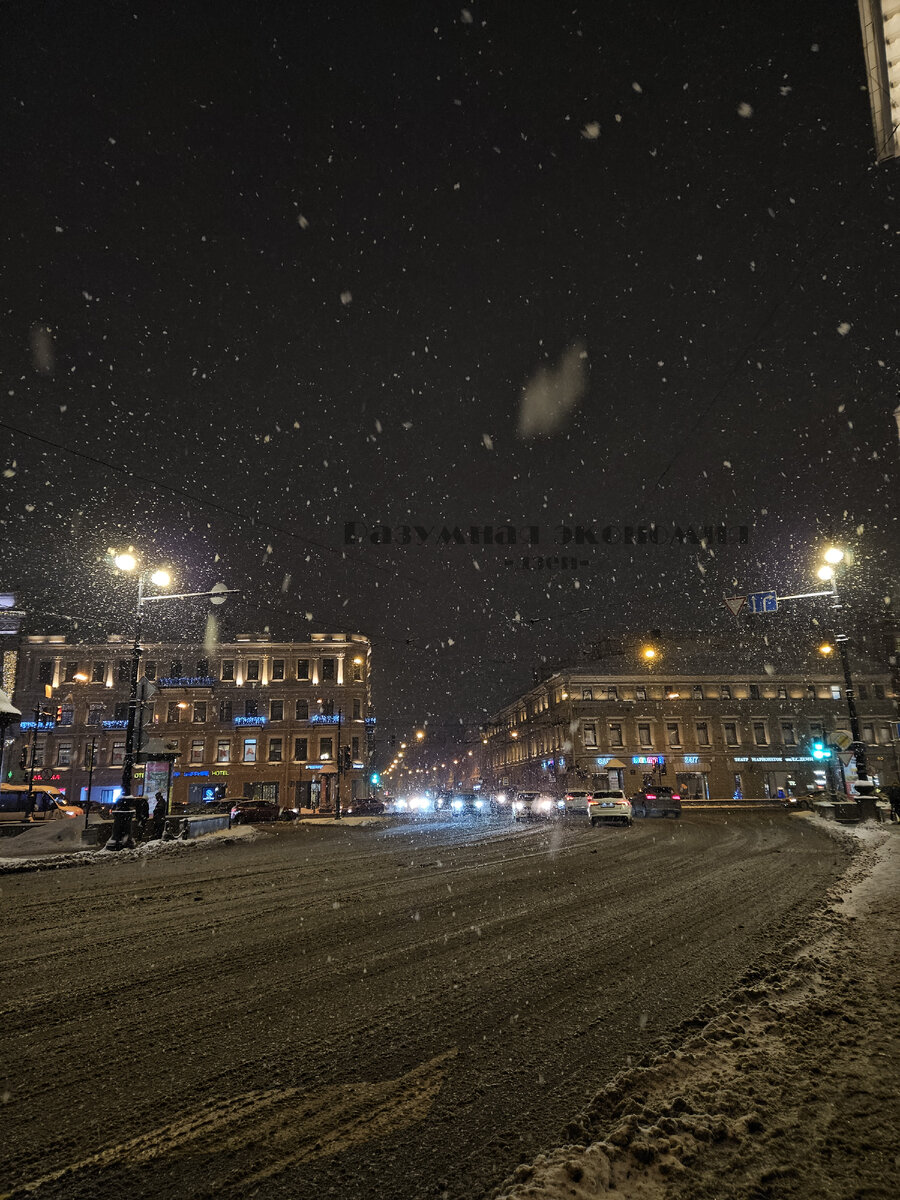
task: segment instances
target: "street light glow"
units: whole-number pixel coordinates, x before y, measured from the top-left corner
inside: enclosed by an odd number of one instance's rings
[[[415,735],[417,740],[420,741],[424,740],[425,736],[425,731],[420,729],[421,730],[417,730]]]
[[[842,561],[844,557],[844,552],[840,549],[836,547],[831,547],[824,553],[824,558],[827,563],[836,565]]]
[[[819,653],[825,656],[831,655],[834,649],[832,645],[828,643],[824,643],[819,646]]]
[[[168,571],[161,569],[154,572],[151,576],[151,582],[158,587],[168,587],[171,582],[171,577]]]
[[[126,552],[118,554],[114,557],[114,563],[117,568],[122,571],[127,572],[133,571],[137,566],[137,560],[135,556],[130,553]]]
[[[834,567],[830,565],[822,565],[817,572],[817,577],[824,582],[831,581],[835,575]]]
[[[644,658],[649,660],[656,657],[656,650],[652,647],[647,647],[643,649],[642,654]]]

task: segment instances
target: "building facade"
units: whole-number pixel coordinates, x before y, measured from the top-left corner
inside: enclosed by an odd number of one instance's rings
[[[279,642],[244,634],[209,651],[198,643],[144,643],[140,662],[141,696],[137,711],[133,792],[149,794],[169,786],[173,804],[192,804],[223,797],[271,799],[288,808],[333,809],[341,759],[341,803],[366,794],[373,718],[371,714],[371,645],[363,634],[314,634],[303,642]],[[113,636],[100,643],[78,644],[59,636],[25,636],[20,643],[14,696],[24,718],[5,760],[6,780],[27,781],[31,750],[35,751],[35,780],[62,788],[76,804],[87,799],[89,775],[93,802],[112,802],[120,792],[129,710],[132,647],[125,638]]]
[[[684,671],[641,675],[610,672],[605,663],[597,667],[558,672],[501,709],[483,729],[482,758],[484,778],[495,787],[563,789],[621,787],[631,794],[648,783],[674,785],[690,798],[770,797],[797,795],[842,785],[841,771],[850,784],[856,779],[854,762],[848,754],[846,764],[833,754],[827,762],[813,756],[815,742],[833,743],[836,734],[851,734],[843,678],[833,674],[782,673],[760,668],[759,674]],[[882,784],[895,783],[900,775],[897,717],[889,672],[861,671],[854,679],[861,737],[866,744],[868,774]]]

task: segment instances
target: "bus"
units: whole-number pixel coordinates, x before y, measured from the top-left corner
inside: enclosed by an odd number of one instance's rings
[[[83,808],[67,803],[65,793],[61,789],[42,784],[34,784],[32,789],[33,819],[39,821],[83,816]],[[24,822],[27,818],[28,795],[29,789],[27,784],[3,784],[0,788],[0,822]]]

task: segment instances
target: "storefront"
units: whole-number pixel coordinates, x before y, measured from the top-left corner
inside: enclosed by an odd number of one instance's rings
[[[759,773],[762,783],[762,795],[769,799],[786,799],[825,789],[828,785],[827,776],[822,763],[811,756],[737,756],[733,759],[736,773],[745,770]],[[744,796],[755,794],[743,787]]]

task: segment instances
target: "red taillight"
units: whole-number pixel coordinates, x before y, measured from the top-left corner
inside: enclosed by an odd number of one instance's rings
[[[657,798],[655,794],[646,794],[646,798],[651,800],[655,800]]]
[[[672,799],[675,800],[680,800],[681,798],[679,794],[673,794]]]

